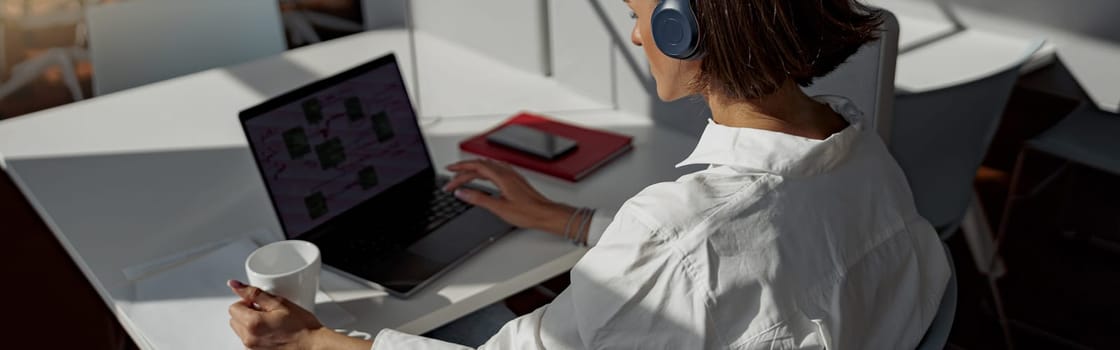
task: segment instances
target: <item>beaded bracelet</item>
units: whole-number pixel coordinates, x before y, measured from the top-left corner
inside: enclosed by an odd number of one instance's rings
[[[584,207],[579,207],[572,213],[566,223],[561,235],[575,245],[580,246],[587,246],[587,240],[589,236],[590,223],[596,210]],[[577,223],[573,232],[572,222]]]
[[[584,246],[588,246],[589,244],[589,238],[591,231],[591,224],[594,220],[594,216],[596,212],[596,210],[594,209],[590,209],[588,215],[588,222],[586,232],[585,231],[583,240]]]
[[[579,245],[578,238],[582,232],[580,230],[582,226],[583,217],[588,209],[582,207],[577,209],[576,213],[572,217],[577,218],[575,222],[574,231],[569,235],[567,237],[570,242],[575,245]]]
[[[563,229],[562,236],[566,239],[572,240],[570,238],[571,235],[570,230],[571,225],[575,218],[582,208],[577,208],[569,217]]]
[[[577,236],[575,241],[576,245],[583,246],[587,246],[587,238],[589,234],[590,228],[590,223],[593,216],[594,210],[588,208],[584,208],[583,216],[581,219],[581,223],[577,232]]]

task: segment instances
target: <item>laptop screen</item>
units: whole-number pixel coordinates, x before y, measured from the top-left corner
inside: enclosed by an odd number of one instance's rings
[[[243,126],[287,238],[296,238],[367,201],[388,189],[430,168],[431,163],[395,58],[388,56],[297,90],[242,113]]]

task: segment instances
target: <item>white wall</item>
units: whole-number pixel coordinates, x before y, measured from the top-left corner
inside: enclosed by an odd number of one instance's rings
[[[550,25],[552,73],[556,80],[600,102],[615,105],[612,64],[614,44],[611,37],[612,31],[600,21],[594,8],[592,0],[551,0],[549,4]],[[612,10],[619,6],[611,6]]]
[[[550,65],[548,61],[546,36],[547,32],[546,0],[412,0],[411,7],[414,28],[429,34],[440,36],[448,40],[470,48],[523,70],[541,74],[548,74]]]

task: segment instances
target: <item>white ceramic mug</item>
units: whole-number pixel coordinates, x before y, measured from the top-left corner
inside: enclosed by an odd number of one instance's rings
[[[246,259],[245,266],[250,284],[275,295],[281,296],[309,311],[314,313],[315,296],[318,289],[321,264],[321,258],[319,248],[308,241],[292,240],[271,243],[257,249]]]

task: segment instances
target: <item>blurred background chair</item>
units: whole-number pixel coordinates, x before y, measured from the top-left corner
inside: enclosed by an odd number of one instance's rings
[[[996,131],[1022,66],[1044,43],[1040,41],[1029,46],[1020,59],[991,74],[938,89],[917,93],[901,93],[896,96],[889,148],[905,174],[910,185],[918,212],[934,226],[943,240],[950,238],[961,226],[968,214],[982,216],[973,185],[974,178]],[[981,273],[992,275],[994,271],[987,264],[995,259],[990,252],[981,252],[969,243]],[[991,292],[1008,342],[1010,338],[1001,299],[993,283]],[[991,240],[990,228],[982,227],[970,234],[988,236],[982,239]]]
[[[61,80],[69,92],[73,101],[81,101],[84,97],[74,63],[88,58],[88,52],[83,48],[85,40],[85,28],[82,24],[82,14],[86,7],[95,1],[88,0],[0,0],[0,75],[7,75],[6,79],[0,82],[0,100],[38,79],[43,73],[52,68],[59,69]],[[73,26],[75,39],[72,46],[58,47],[49,47],[13,65],[10,72],[4,72],[7,66],[6,39],[5,31],[9,25],[24,30],[35,30]]]
[[[93,69],[93,95],[101,95],[212,68],[236,64],[279,53],[286,49],[277,0],[236,0],[145,1],[140,0],[94,6],[87,11],[90,56]]]
[[[365,29],[362,23],[357,22],[330,14],[320,12],[306,6],[307,0],[280,0],[283,23],[287,31],[290,44],[294,47],[321,42],[322,38],[316,30],[316,27],[334,31],[356,33]],[[323,5],[343,6],[347,3],[343,1],[338,4],[333,4],[329,1],[318,0]]]

